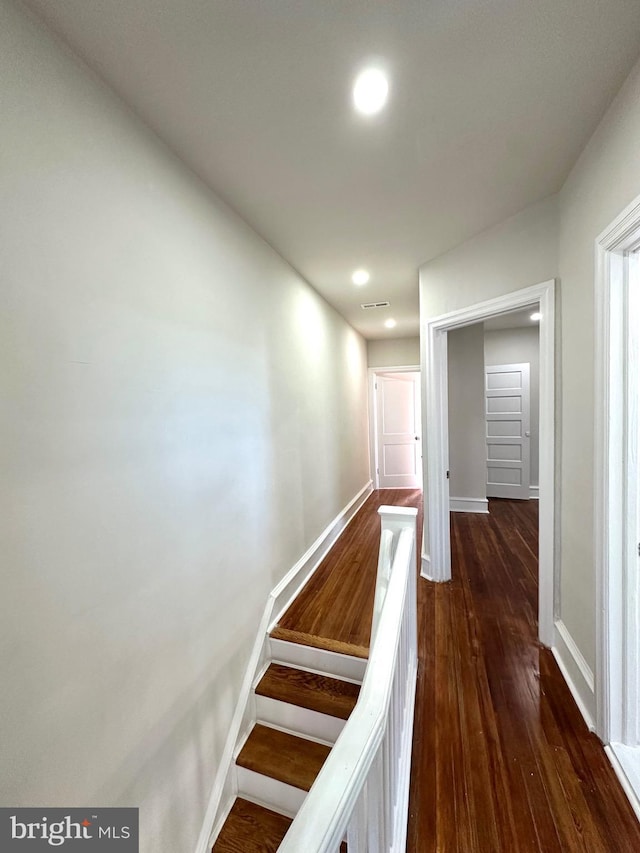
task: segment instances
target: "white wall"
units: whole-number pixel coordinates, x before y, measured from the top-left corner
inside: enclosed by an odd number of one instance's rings
[[[447,338],[448,352],[448,389],[450,497],[475,501],[486,499],[486,461],[484,398],[484,329],[481,323],[448,332]]]
[[[484,339],[484,350],[485,366],[507,364],[530,363],[530,484],[536,487],[539,483],[539,329],[537,324],[529,327],[495,330],[485,330]]]
[[[258,237],[175,159],[120,102],[11,3],[0,0],[0,111],[2,116],[0,348],[4,407],[0,423],[2,580],[0,600],[0,767],[0,801],[5,805],[140,805],[143,852],[173,853],[194,847],[257,625],[270,589],[368,479],[365,342]]]
[[[592,669],[595,662],[595,600],[594,551],[592,538],[594,457],[594,343],[594,245],[597,237],[640,192],[640,66],[638,62],[574,168],[560,195],[559,269],[562,285],[563,343],[562,351],[563,387],[561,408],[563,424],[561,511],[562,515],[562,573],[561,577],[562,619]]]
[[[423,321],[553,278],[557,275],[557,239],[558,225],[556,196],[532,206],[422,266],[420,272],[421,317]]]
[[[373,340],[367,341],[367,350],[368,364],[369,368],[416,365],[420,364],[420,337],[416,337]]]

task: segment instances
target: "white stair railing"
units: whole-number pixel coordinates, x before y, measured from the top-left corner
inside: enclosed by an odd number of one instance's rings
[[[416,508],[381,507],[379,511],[382,521],[381,542],[369,659],[357,704],[279,848],[279,853],[336,853],[346,837],[349,853],[402,853],[406,845],[413,717],[417,666],[416,603]]]

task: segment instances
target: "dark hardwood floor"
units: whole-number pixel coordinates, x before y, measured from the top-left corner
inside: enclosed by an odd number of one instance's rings
[[[495,851],[612,851],[640,851],[640,827],[596,736],[589,733],[550,651],[537,643],[537,502],[490,500],[490,515],[451,513],[453,582],[438,585],[419,580],[419,671],[414,732],[408,853]]]
[[[418,578],[419,665],[415,719],[407,853],[472,853],[538,851],[583,851],[587,853],[630,853],[640,851],[640,827],[597,738],[589,733],[549,650],[540,647],[537,641],[537,503],[491,500],[489,515],[452,513],[453,582],[437,585]],[[281,621],[279,629],[300,634],[312,644],[356,649],[365,656],[368,649],[379,536],[378,507],[383,504],[421,506],[421,492],[405,490],[384,490],[374,493]]]

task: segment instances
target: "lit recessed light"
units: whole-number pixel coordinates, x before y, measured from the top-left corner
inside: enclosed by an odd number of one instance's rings
[[[535,312],[530,315],[530,320],[533,321],[538,321],[542,318],[542,314],[539,312]]]
[[[370,278],[369,272],[363,269],[357,269],[352,275],[352,280],[355,285],[361,286],[367,284]]]
[[[353,89],[353,99],[355,107],[358,111],[366,115],[371,115],[380,111],[387,101],[389,86],[386,75],[379,68],[367,68],[360,73],[356,79]]]
[[[389,318],[384,322],[384,326],[389,329],[394,328],[397,324],[395,319],[391,318]]]

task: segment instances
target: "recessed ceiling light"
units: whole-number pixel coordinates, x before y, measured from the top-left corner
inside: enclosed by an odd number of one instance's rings
[[[352,275],[352,280],[355,285],[361,286],[367,284],[370,278],[369,272],[363,269],[357,269]]]
[[[364,70],[357,76],[353,89],[353,99],[355,107],[358,111],[366,115],[372,115],[380,111],[386,103],[389,89],[387,77],[380,69],[372,67]]]
[[[535,312],[530,315],[530,320],[533,321],[539,321],[543,315],[539,312]]]
[[[391,318],[389,318],[384,323],[385,327],[390,329],[395,327],[397,324],[395,319]]]

